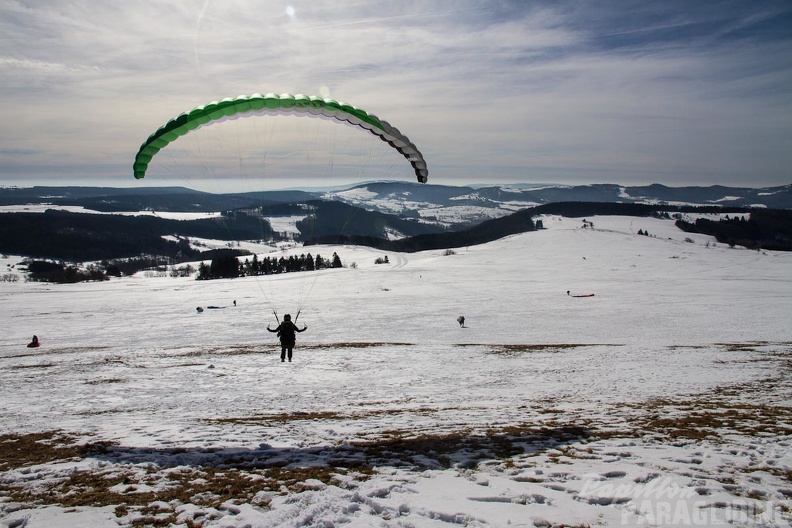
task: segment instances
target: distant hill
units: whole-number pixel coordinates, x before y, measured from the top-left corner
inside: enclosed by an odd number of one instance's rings
[[[216,212],[283,203],[302,202],[319,199],[341,202],[368,210],[447,228],[457,228],[476,224],[491,218],[498,218],[529,207],[558,202],[589,202],[688,205],[751,208],[792,209],[792,185],[762,188],[727,187],[723,186],[698,187],[692,186],[672,187],[656,184],[645,186],[623,186],[615,184],[571,185],[520,185],[476,187],[435,185],[396,181],[367,183],[331,192],[286,191],[216,194],[175,187],[160,188],[56,187],[0,188],[0,206],[48,203],[57,206],[78,206],[100,212],[159,211],[182,212]]]
[[[525,188],[521,186],[463,187],[425,185],[409,182],[381,182],[365,184],[344,190],[325,193],[322,198],[342,201],[368,209],[409,217],[416,217],[445,226],[476,223],[491,218],[503,217],[521,209],[557,202],[584,202],[657,204],[755,208],[792,209],[792,185],[766,188],[742,188],[718,186],[706,187],[669,187],[658,184],[632,187],[609,184],[570,186],[552,185]]]
[[[44,213],[0,213],[0,253],[77,262],[93,261],[136,257],[144,254],[171,258],[177,260],[199,260],[199,252],[190,248],[185,239],[195,237],[225,240],[241,240],[264,239],[274,235],[268,221],[240,215],[233,218],[208,218],[189,221],[170,220],[151,216],[99,215],[50,210]],[[178,241],[167,239],[174,236],[179,237]]]
[[[537,230],[535,219],[544,215],[558,215],[567,217],[622,216],[646,217],[651,216],[670,218],[674,215],[681,217],[678,213],[714,213],[723,209],[708,207],[628,203],[589,202],[558,202],[527,208],[501,218],[491,219],[467,229],[450,232],[425,234],[393,240],[362,236],[346,236],[330,238],[317,237],[307,241],[307,245],[314,244],[345,243],[373,247],[389,251],[408,252],[466,247],[486,243],[514,234]],[[716,237],[719,242],[755,249],[765,249],[785,251],[792,251],[792,210],[731,208],[735,215],[718,220],[699,219],[694,224],[679,219],[675,224],[684,231],[708,234]]]
[[[490,219],[467,229],[441,233],[432,233],[392,240],[359,236],[345,236],[332,239],[317,237],[308,240],[307,244],[347,243],[372,247],[391,251],[412,252],[440,249],[451,249],[482,244],[514,234],[537,230],[534,217],[551,214],[573,217],[604,215],[614,215],[644,217],[659,213],[659,207],[643,204],[628,204],[593,202],[562,202],[527,208],[501,218]]]
[[[0,206],[35,204],[48,204],[60,206],[77,206],[95,211],[104,212],[164,211],[173,212],[217,212],[278,203],[304,201],[318,198],[316,194],[300,191],[266,191],[251,193],[239,193],[217,194],[197,191],[181,187],[150,187],[128,188],[86,187],[49,187],[41,186],[28,188],[0,188]]]
[[[740,223],[701,222],[679,226],[689,230],[709,233],[747,247],[789,249],[792,236],[792,186],[756,189],[717,186],[672,188],[660,185],[629,187],[608,184],[579,186],[507,187],[458,187],[400,182],[373,182],[338,191],[326,192],[278,191],[251,193],[212,194],[181,188],[34,187],[25,189],[0,188],[0,203],[14,212],[0,213],[0,252],[4,253],[74,261],[88,261],[148,254],[180,259],[202,258],[197,252],[188,251],[187,238],[204,238],[228,241],[293,239],[307,244],[344,243],[372,246],[395,251],[412,251],[470,246],[535,228],[534,217],[547,213],[568,216],[619,215],[645,216],[704,207],[709,211],[739,213]],[[89,211],[110,212],[166,211],[171,212],[223,212],[219,217],[180,221],[137,215],[93,214]],[[19,212],[18,207],[27,204],[47,204],[53,207],[46,213]],[[274,221],[297,228],[283,233],[271,227]],[[57,208],[82,206],[87,213],[68,213]],[[752,220],[751,211],[767,211]]]
[[[281,217],[297,218],[298,233],[293,238],[299,242],[314,237],[337,238],[341,235],[388,239],[409,237],[442,231],[440,227],[367,210],[338,202],[315,200],[301,202],[273,203],[257,207],[229,211],[218,217],[189,220],[173,220],[147,215],[130,215],[77,213],[54,209],[42,213],[20,212],[0,213],[0,253],[79,262],[135,257],[142,254],[161,256],[179,260],[197,260],[201,258],[198,251],[189,251],[188,238],[201,238],[227,241],[256,240],[283,241],[292,236],[277,232],[272,228],[271,220]],[[179,237],[179,241],[168,240],[168,237]]]

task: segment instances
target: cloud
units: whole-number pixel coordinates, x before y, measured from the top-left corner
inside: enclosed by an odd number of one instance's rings
[[[321,94],[354,104],[392,122],[418,144],[430,165],[430,182],[492,181],[588,181],[788,184],[792,155],[792,124],[785,118],[792,103],[790,8],[782,1],[763,2],[761,6],[735,1],[697,3],[632,0],[624,3],[591,2],[369,1],[254,2],[250,0],[100,3],[77,0],[70,2],[6,2],[0,9],[2,41],[0,103],[4,118],[1,125],[0,180],[18,172],[76,174],[106,171],[105,185],[130,176],[131,159],[146,136],[178,113],[222,97],[270,91]],[[294,129],[270,139],[271,159],[294,150]],[[232,153],[229,165],[213,167],[212,174],[232,174],[241,157]],[[37,163],[28,165],[12,151],[37,152]]]

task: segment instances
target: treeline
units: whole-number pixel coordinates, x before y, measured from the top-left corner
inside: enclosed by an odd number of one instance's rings
[[[330,268],[342,268],[343,264],[338,254],[334,252],[331,259],[325,259],[318,254],[314,257],[310,254],[292,255],[287,258],[265,257],[259,260],[257,255],[253,255],[252,259],[246,258],[243,263],[233,254],[220,255],[212,259],[210,264],[200,263],[198,270],[197,280],[204,280],[224,278],[234,278],[244,276],[254,276],[309,271]]]
[[[120,267],[132,269],[140,263],[133,260],[143,257],[165,260],[170,264],[213,259],[222,255],[193,249],[188,237],[196,237],[231,241],[248,240],[280,240],[290,234],[276,233],[264,216],[305,216],[297,225],[301,232],[295,238],[306,245],[327,244],[350,244],[368,246],[395,252],[410,252],[463,247],[481,244],[511,235],[538,229],[532,218],[547,214],[578,217],[605,215],[651,216],[667,212],[726,213],[732,215],[729,221],[718,222],[702,219],[692,223],[679,222],[679,228],[713,235],[724,243],[791,251],[790,210],[707,207],[690,207],[604,202],[573,202],[553,203],[524,209],[505,217],[485,221],[471,228],[450,231],[393,216],[370,212],[337,202],[312,201],[300,203],[272,205],[247,211],[226,212],[220,217],[183,221],[146,216],[100,215],[50,210],[44,213],[0,213],[0,253],[23,255],[35,258],[69,262],[116,262],[122,273],[128,273]],[[387,234],[396,232],[406,236],[399,239],[389,239]]]
[[[339,235],[314,237],[306,240],[305,245],[320,244],[348,244],[366,246],[389,251],[402,252],[412,252],[471,246],[489,242],[514,234],[537,230],[533,217],[544,215],[557,215],[574,218],[601,215],[646,217],[651,216],[667,216],[667,212],[694,212],[703,213],[726,212],[744,213],[751,210],[742,208],[696,207],[604,202],[562,202],[542,205],[521,210],[505,217],[488,220],[468,229],[457,231],[421,235],[394,240],[368,236],[353,236]]]
[[[699,218],[692,222],[687,222],[680,217],[676,222],[677,227],[686,232],[692,232],[714,236],[718,242],[733,246],[738,245],[753,249],[763,249],[785,251],[792,251],[792,210],[779,210],[753,209],[748,216],[742,215],[725,216],[717,221],[705,218]]]
[[[109,259],[132,258],[145,254],[163,256],[180,262],[201,259],[202,252],[192,248],[187,240],[166,240],[164,236],[196,237],[231,241],[269,239],[276,236],[267,220],[243,214],[236,214],[232,216],[180,221],[149,216],[101,215],[50,210],[43,213],[0,213],[0,252],[34,257],[76,262],[97,261]]]
[[[28,263],[28,281],[37,282],[76,283],[86,281],[101,281],[108,280],[108,275],[103,267],[96,265],[90,265],[83,269],[73,265],[67,265],[63,263],[44,261],[32,261]]]
[[[89,264],[83,267],[63,262],[44,260],[29,260],[23,261],[22,265],[27,267],[27,281],[36,282],[71,283],[90,281],[103,281],[108,280],[112,277],[119,277],[136,273],[143,270],[162,275],[168,274],[173,277],[189,277],[196,271],[190,264],[174,265],[169,260],[158,257],[139,257],[132,259],[122,259]],[[24,266],[19,268],[24,271]]]
[[[316,236],[338,238],[338,233],[384,238],[388,232],[397,232],[408,236],[439,231],[443,228],[384,214],[372,212],[341,203],[316,200],[307,202],[274,204],[245,210],[227,211],[218,217],[190,220],[175,220],[146,215],[105,215],[49,210],[44,213],[0,213],[0,252],[54,260],[82,262],[135,257],[142,255],[156,255],[180,262],[207,259],[206,255],[190,246],[186,239],[190,237],[231,241],[248,240],[281,241],[293,236],[298,242]],[[266,216],[304,216],[297,224],[298,234],[280,233],[273,230]],[[163,238],[167,236],[182,237],[176,241]]]
[[[648,216],[657,209],[650,205],[585,202],[567,202],[550,204],[524,209],[502,218],[488,220],[468,229],[458,231],[428,234],[394,240],[362,236],[343,236],[315,237],[306,241],[305,245],[335,243],[359,245],[397,252],[411,252],[471,246],[490,242],[510,235],[537,230],[533,217],[545,214],[554,214],[571,217],[602,215]]]
[[[28,188],[0,188],[0,205],[22,205],[44,202],[65,206],[81,206],[92,210],[105,212],[154,211],[183,212],[211,212],[255,207],[270,203],[293,202],[316,199],[316,194],[297,190],[217,194],[198,191],[181,187],[131,188],[92,187],[35,186]]]
[[[407,237],[442,232],[443,228],[410,219],[404,219],[397,216],[367,210],[340,202],[332,201],[314,200],[299,204],[283,204],[280,208],[299,206],[306,207],[309,214],[295,224],[300,233],[295,239],[302,242],[313,239],[320,238],[332,240],[342,235],[348,236],[382,238],[386,237],[388,232],[399,233]]]

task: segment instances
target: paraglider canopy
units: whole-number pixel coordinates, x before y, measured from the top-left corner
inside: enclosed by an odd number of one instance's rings
[[[376,116],[356,107],[330,99],[313,96],[269,93],[263,95],[259,93],[249,96],[242,96],[215,101],[179,115],[169,121],[148,137],[137,153],[133,166],[135,179],[143,178],[154,155],[177,139],[202,126],[249,113],[276,114],[288,114],[326,117],[342,123],[348,123],[368,131],[386,142],[404,156],[410,162],[419,183],[426,183],[428,179],[428,169],[422,154],[412,142],[396,128]]]

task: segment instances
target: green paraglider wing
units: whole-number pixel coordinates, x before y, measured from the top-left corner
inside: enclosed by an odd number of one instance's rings
[[[140,179],[145,176],[149,164],[154,155],[176,139],[203,125],[241,114],[252,113],[270,113],[275,114],[286,113],[322,116],[349,123],[366,130],[377,136],[399,152],[411,163],[419,182],[424,183],[428,180],[427,165],[421,153],[413,143],[397,129],[385,121],[358,108],[334,100],[311,96],[267,93],[225,99],[200,106],[169,121],[150,136],[141,146],[137,154],[133,165],[135,178]]]

